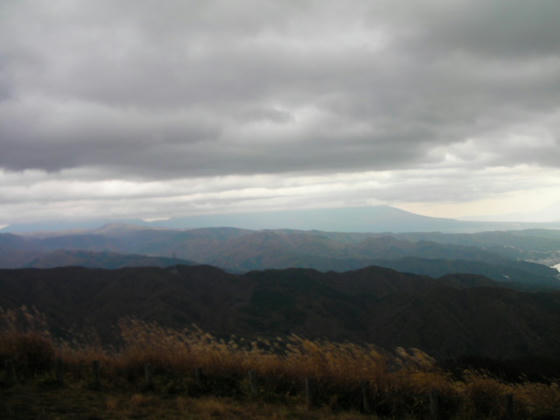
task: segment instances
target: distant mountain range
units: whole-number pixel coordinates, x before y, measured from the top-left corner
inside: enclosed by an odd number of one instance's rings
[[[478,247],[501,255],[508,258],[519,259],[534,261],[549,265],[554,265],[560,262],[560,230],[554,229],[527,229],[525,230],[480,232],[472,234],[415,233],[405,234],[399,235],[400,238],[416,241],[420,240],[434,242],[442,244],[453,244],[457,245]]]
[[[173,327],[184,327],[195,323],[202,328],[219,335],[272,336],[294,333],[309,337],[374,343],[389,349],[399,346],[417,347],[439,358],[449,358],[471,355],[503,359],[530,356],[560,358],[560,292],[527,293],[499,287],[486,277],[471,275],[454,275],[436,279],[425,276],[400,273],[386,268],[374,267],[342,273],[323,273],[307,269],[253,271],[244,275],[234,275],[209,266],[176,266],[165,268],[126,268],[115,270],[76,268],[0,270],[0,307],[10,308],[26,305],[44,313],[55,331],[95,329],[107,340],[118,318],[131,316]]]
[[[458,232],[469,233],[483,231],[525,229],[536,228],[549,229],[553,228],[560,229],[560,221],[543,223],[497,222],[480,222],[428,217],[419,215],[389,206],[374,206],[370,207],[358,207],[313,209],[237,214],[202,215],[174,218],[166,220],[146,221],[138,219],[115,220],[105,219],[74,221],[70,220],[12,224],[0,231],[15,233],[47,231],[74,231],[78,229],[92,229],[103,224],[121,223],[154,228],[158,227],[172,229],[189,229],[209,227],[222,227],[226,226],[247,229],[281,229],[318,230],[336,232]]]
[[[258,231],[230,228],[212,228],[185,230],[156,229],[130,225],[113,224],[85,232],[18,236],[11,234],[0,234],[0,267],[7,268],[29,267],[50,267],[74,265],[88,267],[113,268],[144,265],[163,266],[198,263],[210,264],[236,273],[273,268],[281,269],[294,267],[312,268],[322,271],[344,271],[377,265],[413,273],[435,276],[460,272],[484,275],[496,281],[529,288],[560,287],[557,270],[531,261],[544,262],[550,265],[560,262],[560,231],[548,230],[536,230],[466,234],[419,233],[399,234],[374,234],[284,230],[266,230]]]
[[[223,219],[209,216],[162,222],[111,223],[80,230],[68,224],[61,232],[0,233],[0,279],[0,307],[33,306],[45,313],[57,332],[94,328],[107,338],[120,317],[132,316],[174,327],[184,327],[194,323],[216,334],[266,335],[301,334],[309,337],[372,342],[390,349],[396,346],[418,347],[438,357],[449,358],[471,355],[496,358],[541,357],[560,358],[560,278],[557,270],[549,267],[560,263],[560,230],[537,228],[519,229],[533,225],[490,224],[423,217],[388,207],[312,210],[267,214],[256,220],[254,215],[238,215],[229,219],[230,225],[279,227],[291,225],[292,229],[244,229],[232,227],[209,227],[190,229],[170,229],[178,225],[210,225]],[[325,231],[296,229],[307,226],[324,227]],[[500,226],[500,230],[476,232]]]
[[[92,268],[97,268],[114,269],[128,267],[168,267],[178,265],[192,265],[196,263],[184,259],[161,257],[152,257],[144,255],[126,254],[122,254],[111,252],[98,252],[74,250],[57,250],[51,252],[43,253],[38,256],[27,263],[24,267],[35,268],[51,268],[69,266],[76,266]]]

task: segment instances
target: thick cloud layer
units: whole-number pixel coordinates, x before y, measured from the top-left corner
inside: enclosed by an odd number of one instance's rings
[[[553,188],[560,161],[560,29],[560,3],[556,0],[467,1],[463,0],[334,2],[321,0],[277,1],[154,1],[3,0],[0,4],[0,167],[4,171],[0,191],[0,203],[19,203],[19,209],[29,209],[31,201],[17,184],[29,182],[29,173],[41,180],[28,186],[36,202],[46,194],[64,210],[82,199],[95,200],[95,195],[82,198],[75,194],[75,183],[114,184],[114,195],[103,195],[104,207],[83,206],[84,215],[107,211],[121,214],[118,195],[126,196],[132,183],[155,214],[169,210],[149,194],[142,195],[151,185],[167,180],[164,195],[172,201],[191,192],[193,183],[209,192],[226,177],[239,179],[248,190],[266,178],[267,200],[282,196],[282,182],[303,183],[309,191],[320,186],[308,180],[336,176],[344,178],[344,200],[334,188],[314,200],[317,205],[375,202],[467,202],[497,195],[495,170],[511,178],[522,168],[531,168],[527,189]],[[232,188],[225,208],[246,209],[254,204],[246,203],[238,188]],[[395,185],[417,171],[435,181],[404,188]],[[355,180],[366,177],[381,187],[352,195]],[[464,187],[464,178],[469,175],[480,184],[477,188]],[[286,205],[312,205],[293,197],[280,202]],[[223,207],[206,203],[201,208],[221,212]],[[135,214],[132,202],[121,212]],[[56,183],[56,192],[43,188],[45,184]],[[1,215],[0,223],[9,221],[10,215]],[[460,174],[461,183],[448,175]]]

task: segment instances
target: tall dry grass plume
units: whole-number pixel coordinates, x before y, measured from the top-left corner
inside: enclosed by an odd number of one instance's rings
[[[51,336],[44,316],[32,309],[23,307],[18,310],[0,310],[0,363],[12,359],[24,377],[52,369],[56,359],[62,360],[69,380],[81,380],[89,375],[92,363],[99,361],[102,386],[106,389],[129,389],[134,397],[145,379],[147,365],[154,372],[150,392],[173,394],[176,401],[181,401],[182,396],[212,395],[243,399],[251,398],[293,404],[303,403],[302,382],[305,378],[312,384],[313,403],[334,409],[363,406],[365,397],[369,400],[369,409],[382,416],[428,415],[435,394],[440,412],[445,418],[498,418],[508,415],[507,399],[512,397],[515,402],[513,409],[517,416],[532,418],[560,418],[560,389],[557,381],[506,383],[483,372],[465,371],[458,375],[440,369],[434,359],[420,350],[399,348],[389,354],[373,345],[314,340],[294,335],[273,338],[217,337],[194,326],[179,330],[133,319],[122,319],[118,325],[120,333],[117,344],[112,347],[104,346],[97,340],[60,340]],[[115,406],[116,402],[108,398],[107,406]],[[253,380],[246,374],[253,371]],[[133,400],[140,404],[140,396]]]

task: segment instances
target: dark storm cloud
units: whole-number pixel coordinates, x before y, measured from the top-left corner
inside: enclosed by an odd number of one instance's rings
[[[299,1],[218,1],[198,2],[176,1],[76,1],[5,1],[0,7],[0,166],[9,170],[40,169],[52,172],[68,168],[95,167],[112,176],[153,178],[312,171],[317,172],[404,169],[442,163],[451,151],[458,167],[525,164],[558,166],[560,84],[559,29],[560,3],[554,0],[527,2],[516,0],[505,3],[496,1],[351,2]],[[509,141],[521,132],[536,141]]]
[[[521,0],[512,0],[505,3],[499,0],[479,1],[452,1],[431,2],[431,7],[425,7],[425,2],[415,2],[407,7],[397,7],[388,14],[399,23],[413,29],[408,32],[410,45],[418,48],[423,45],[425,50],[436,52],[438,49],[446,53],[453,49],[479,54],[485,54],[489,59],[504,58],[534,57],[541,55],[557,55],[560,33],[557,26],[560,13],[560,3],[554,0],[539,0],[535,2],[528,2]],[[375,15],[371,18],[376,21]]]

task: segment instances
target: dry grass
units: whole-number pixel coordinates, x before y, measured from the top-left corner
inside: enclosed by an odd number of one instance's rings
[[[386,368],[387,358],[373,346],[360,346],[350,343],[337,343],[313,341],[294,335],[284,338],[247,340],[233,336],[228,340],[219,339],[210,334],[196,328],[186,329],[180,331],[134,320],[120,321],[119,325],[124,344],[123,349],[113,361],[115,367],[123,369],[133,369],[148,363],[160,368],[189,373],[194,367],[198,367],[208,374],[214,375],[235,373],[253,370],[262,376],[308,377],[343,382],[352,382],[378,379]],[[404,366],[415,361],[413,356],[394,359]]]
[[[103,410],[120,414],[121,410],[158,412],[171,405],[175,411],[200,413],[200,418],[259,418],[258,401],[274,404],[274,411],[265,413],[269,418],[289,418],[300,409],[305,412],[302,381],[306,377],[311,380],[314,403],[326,418],[340,410],[355,410],[361,408],[364,383],[371,409],[380,415],[401,417],[426,415],[429,411],[429,394],[437,395],[442,416],[449,418],[499,418],[506,415],[506,395],[513,394],[515,415],[531,418],[560,418],[560,388],[557,383],[506,383],[479,372],[467,372],[459,379],[440,369],[432,358],[419,350],[398,348],[391,355],[373,346],[310,340],[297,336],[249,340],[233,336],[225,341],[197,328],[175,330],[131,319],[119,322],[121,344],[118,349],[105,348],[97,342],[61,342],[52,338],[41,315],[24,307],[18,311],[0,311],[0,361],[13,360],[23,375],[36,375],[51,371],[56,357],[64,362],[67,381],[87,387],[91,379],[91,365],[94,360],[100,361],[102,387],[109,395],[104,399]],[[153,368],[153,388],[145,389],[144,367],[148,364]],[[256,384],[249,384],[248,371],[256,372]],[[112,394],[129,391],[128,397],[116,397]],[[202,373],[199,379],[193,373],[196,368]]]

